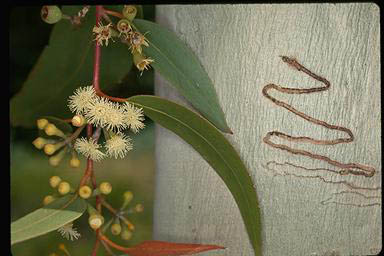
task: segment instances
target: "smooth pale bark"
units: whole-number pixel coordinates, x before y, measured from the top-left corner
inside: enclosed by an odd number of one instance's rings
[[[351,189],[339,182],[346,181],[362,187],[381,187],[381,155],[380,42],[379,7],[371,3],[353,3],[349,4],[311,4],[193,5],[168,5],[157,6],[157,21],[176,33],[197,55],[213,81],[229,125],[235,134],[226,136],[236,148],[244,161],[256,185],[262,213],[264,255],[366,255],[378,253],[382,247],[381,203],[381,190],[365,190]],[[207,255],[249,256],[253,254],[243,222],[232,196],[214,170],[187,144],[171,132],[158,126],[156,132],[156,154],[157,160],[154,238],[175,242],[206,243],[227,246],[226,250],[200,254]],[[277,130],[291,135],[325,139],[345,137],[345,133],[333,131],[306,121],[267,100],[261,93],[263,87],[270,82],[289,87],[308,88],[323,85],[307,76],[289,67],[280,60],[279,55],[292,56],[312,71],[327,78],[331,83],[331,88],[324,92],[300,95],[290,95],[274,92],[270,93],[275,97],[318,119],[351,129],[356,138],[352,143],[327,146],[278,142],[328,156],[341,162],[357,162],[375,167],[377,171],[375,177],[341,176],[325,171],[310,171],[287,165],[270,164],[266,169],[267,162],[289,163],[308,168],[321,168],[336,169],[327,163],[273,148],[263,143],[262,139],[268,131]],[[156,91],[158,95],[188,106],[184,99],[160,77],[156,75]],[[332,195],[344,191],[352,191],[364,194],[367,198],[357,194],[347,193]],[[361,207],[346,204],[366,205]]]

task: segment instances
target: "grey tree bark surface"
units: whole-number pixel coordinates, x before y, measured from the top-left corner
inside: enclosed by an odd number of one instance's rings
[[[237,150],[244,161],[256,186],[262,214],[263,255],[370,255],[378,253],[382,249],[381,210],[381,110],[380,40],[379,7],[372,3],[349,3],[345,4],[302,4],[196,5],[161,5],[156,8],[158,22],[173,31],[196,53],[213,82],[229,125],[234,134],[226,136]],[[215,255],[248,256],[253,254],[241,216],[232,196],[214,170],[183,140],[164,128],[156,126],[156,155],[157,161],[154,222],[154,239],[177,242],[215,244],[226,246],[227,250],[204,253],[198,255]],[[324,92],[300,95],[290,95],[272,92],[273,96],[318,119],[351,129],[355,137],[352,143],[325,146],[277,141],[287,145],[327,156],[343,163],[354,162],[376,167],[376,174],[370,178],[350,175],[342,176],[323,170],[308,170],[316,168],[337,169],[324,162],[273,148],[263,143],[262,139],[267,132],[275,130],[296,136],[307,136],[320,139],[332,139],[346,136],[341,132],[333,131],[306,121],[267,100],[261,93],[263,87],[269,83],[296,88],[320,87],[320,83],[282,62],[278,55],[293,56],[307,68],[331,82],[331,88]],[[156,74],[156,94],[184,105],[191,106],[163,79]],[[345,182],[352,183],[356,188],[348,187]]]

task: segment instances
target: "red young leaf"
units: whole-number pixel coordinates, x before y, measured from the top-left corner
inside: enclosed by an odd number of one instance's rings
[[[125,251],[131,256],[173,256],[190,255],[205,251],[220,249],[225,249],[225,247],[214,245],[190,244],[176,243],[172,243],[160,241],[146,241],[141,243],[134,247],[129,248]]]

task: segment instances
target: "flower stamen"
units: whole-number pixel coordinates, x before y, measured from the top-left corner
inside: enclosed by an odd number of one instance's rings
[[[103,44],[103,40],[105,41],[105,45],[108,46],[108,42],[111,38],[113,42],[114,40],[112,38],[112,32],[110,27],[112,26],[112,23],[109,23],[109,24],[105,26],[100,22],[99,22],[98,26],[94,26],[93,29],[93,34],[94,32],[96,34],[96,38],[93,40],[97,41],[98,44],[102,46]]]
[[[69,240],[73,241],[74,239],[76,240],[82,235],[75,229],[77,228],[73,228],[73,224],[74,223],[70,222],[61,227],[57,230],[62,236],[68,240]]]

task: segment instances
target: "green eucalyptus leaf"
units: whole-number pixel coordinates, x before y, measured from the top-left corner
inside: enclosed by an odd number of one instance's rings
[[[232,194],[237,204],[241,214],[256,255],[261,255],[262,250],[260,212],[256,192],[249,174],[239,155],[223,134],[205,119],[192,111],[182,106],[170,101],[154,96],[135,96],[128,99],[128,101],[143,109],[146,116],[162,126],[174,132],[193,147],[212,167],[222,179]]]
[[[70,194],[59,199],[57,199],[51,203],[11,223],[11,245],[39,236],[58,229],[64,225],[73,221],[81,216],[86,209],[86,201]]]
[[[137,13],[135,19],[142,19],[144,18],[144,14],[142,5],[135,5],[136,9],[137,9]]]
[[[143,47],[143,51],[146,56],[151,57],[155,61],[150,65],[172,84],[178,91],[182,95],[205,117],[223,132],[232,133],[226,122],[224,114],[220,106],[216,92],[213,84],[207,73],[191,49],[186,46],[174,33],[155,23],[149,21],[138,19],[134,19],[133,24],[138,30],[145,35],[149,42],[149,47]]]
[[[33,127],[37,118],[44,115],[55,116],[62,118],[70,118],[72,115],[67,106],[68,97],[73,94],[74,90],[79,87],[88,86],[92,84],[93,70],[94,46],[95,42],[92,30],[95,23],[95,8],[91,7],[79,28],[75,27],[67,20],[62,20],[54,25],[51,34],[49,44],[46,46],[21,89],[10,101],[10,115],[11,123],[15,126]],[[118,39],[114,39],[116,42],[109,41],[109,47],[102,46],[102,66],[100,70],[100,85],[102,89],[109,88],[112,84],[119,83],[132,67],[132,56],[126,44],[119,43]],[[62,11],[69,15],[74,15],[81,10],[82,6],[63,6]]]

